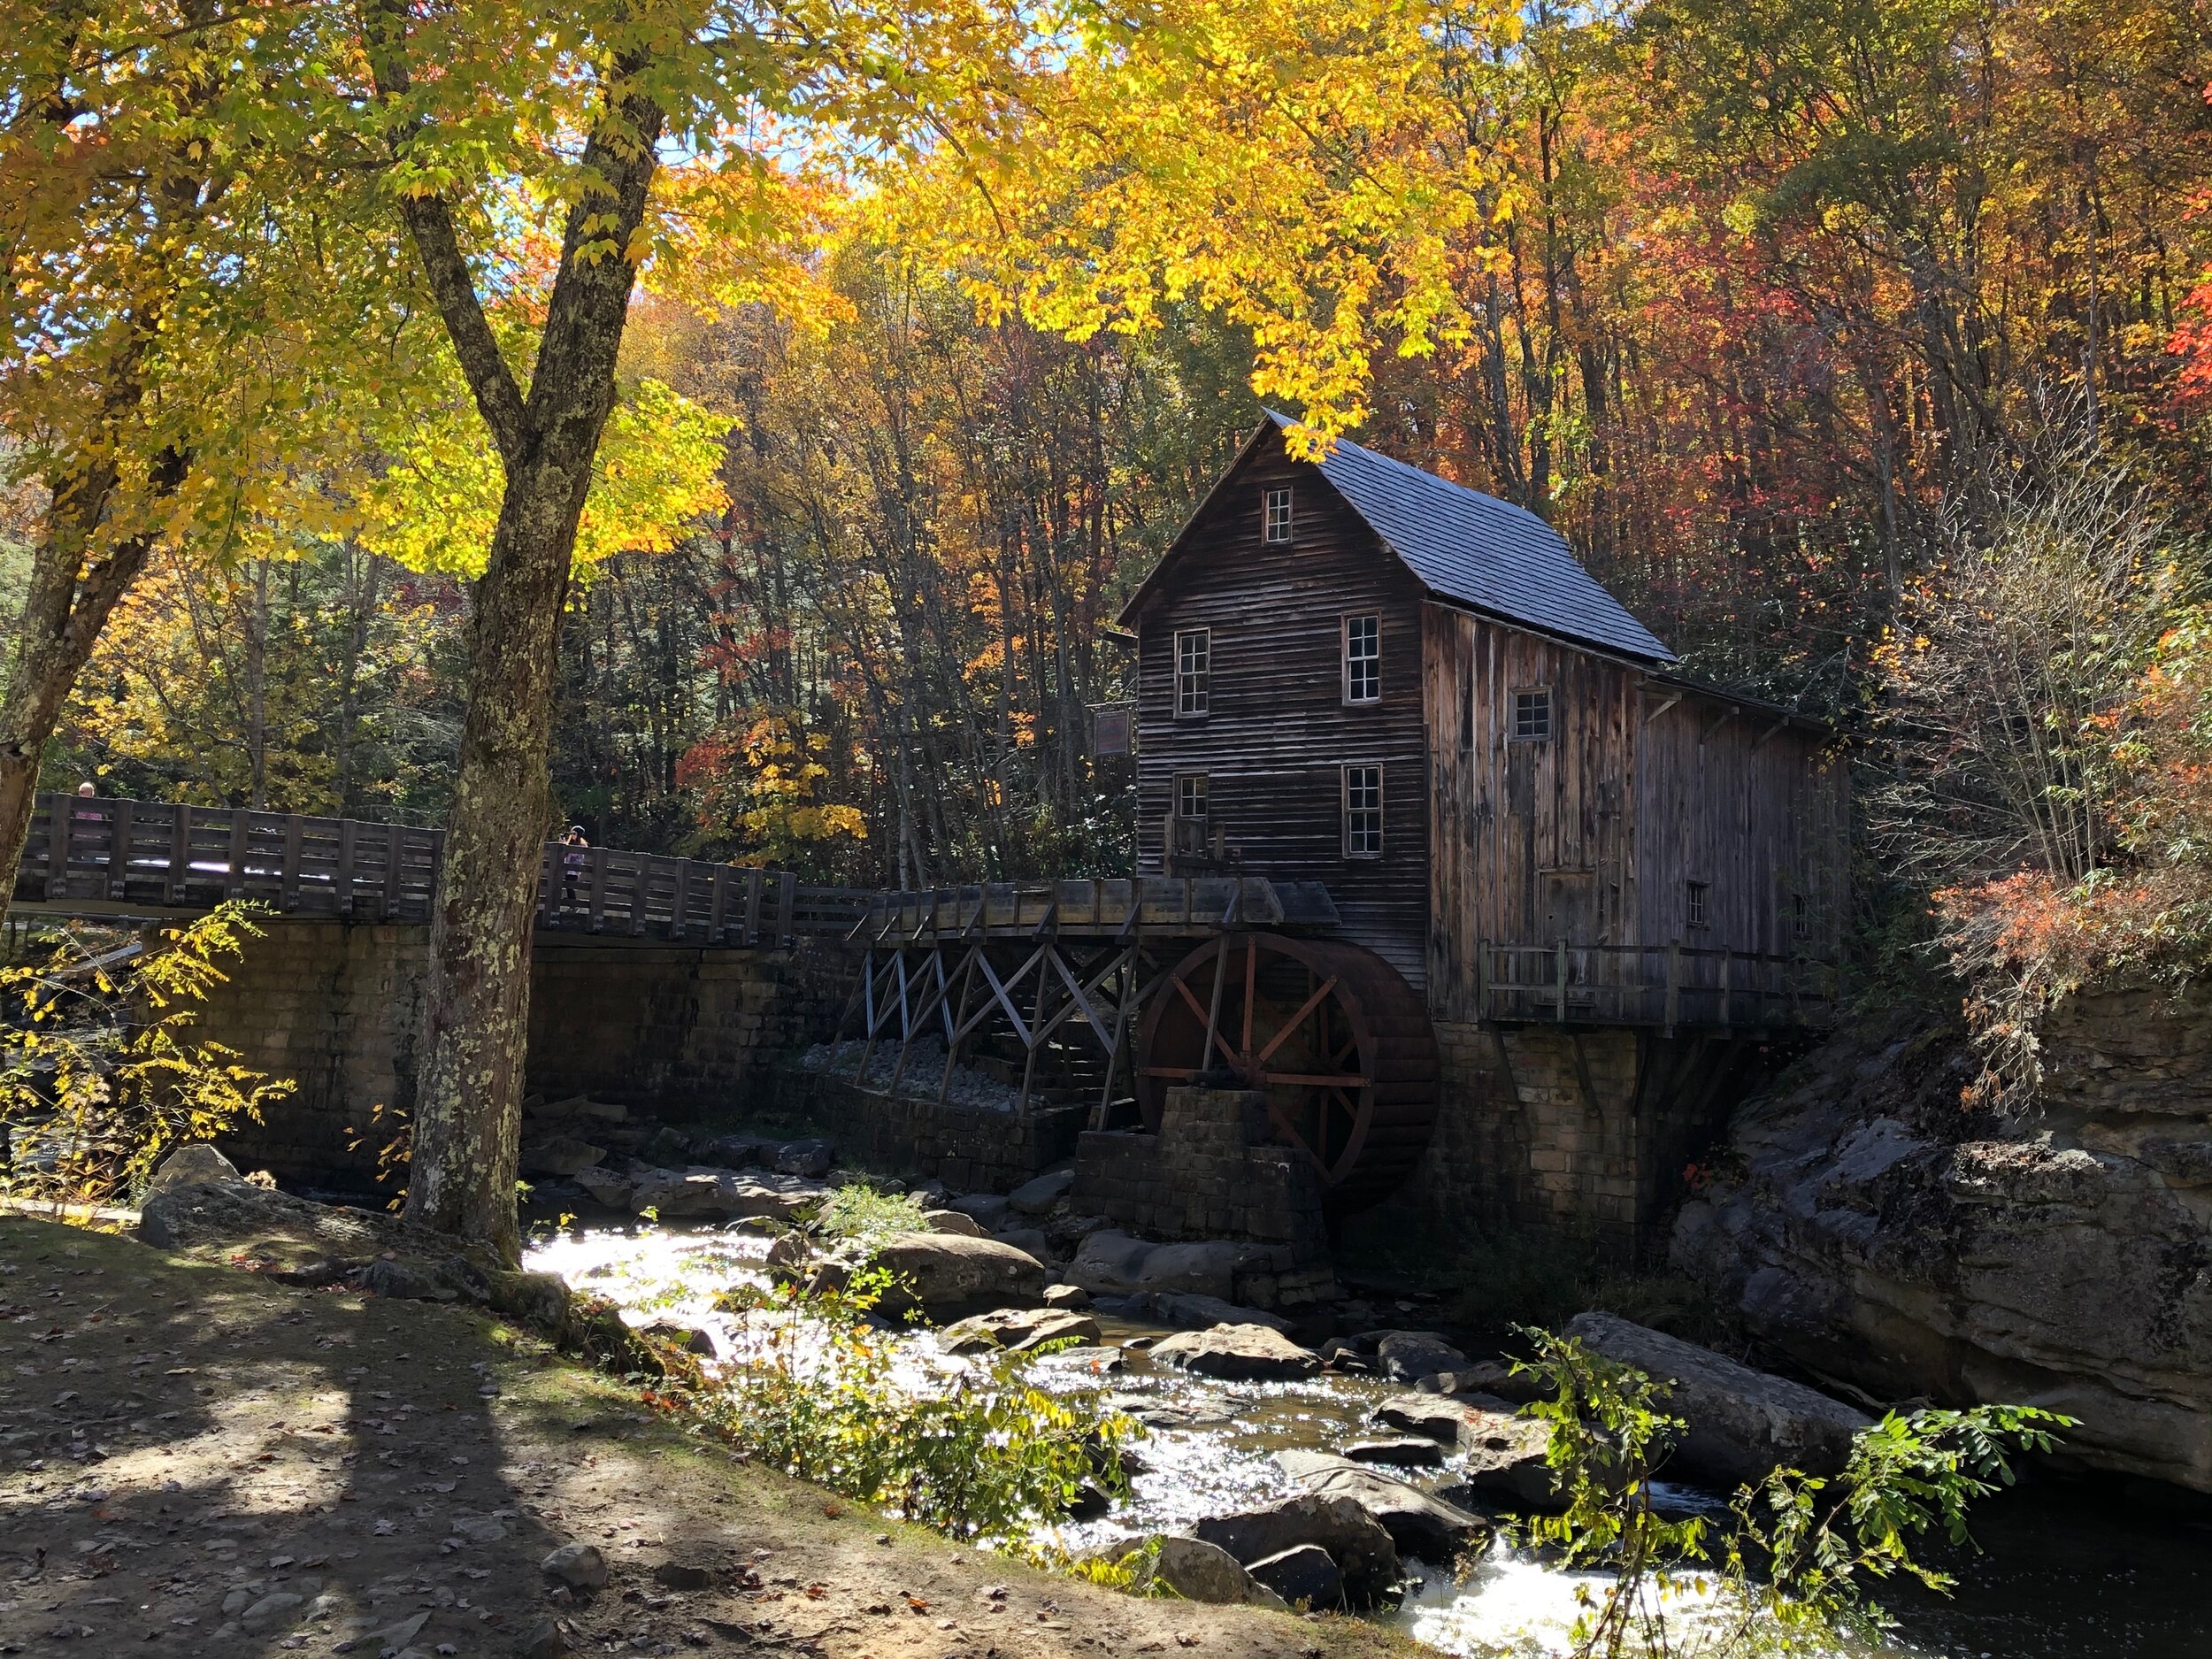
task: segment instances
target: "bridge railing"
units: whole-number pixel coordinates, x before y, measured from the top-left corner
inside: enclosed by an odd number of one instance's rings
[[[1834,964],[1808,956],[1690,946],[1676,941],[1655,945],[1578,945],[1563,940],[1543,945],[1514,945],[1482,941],[1477,958],[1479,1018],[1506,1023],[1659,1026],[1663,1029],[1748,1029],[1831,1025],[1841,998],[1839,972]]]
[[[117,906],[141,905],[169,910],[203,909],[228,899],[257,900],[277,910],[386,921],[427,922],[442,852],[443,831],[342,818],[113,798],[45,795],[39,797],[14,895],[22,901],[88,901]]]
[[[429,921],[442,862],[444,831],[337,818],[67,795],[40,795],[13,898],[54,910],[77,904],[107,911],[204,910],[230,898],[260,902],[278,912],[400,924]],[[541,856],[538,924],[541,928],[729,946],[780,944],[809,934],[844,937],[867,911],[869,895],[860,890],[803,884],[788,873],[601,848],[577,849],[549,842]]]

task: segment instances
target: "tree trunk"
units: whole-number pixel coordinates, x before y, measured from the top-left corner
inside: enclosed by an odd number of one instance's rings
[[[400,209],[463,369],[499,450],[506,485],[467,631],[471,686],[434,921],[414,1117],[407,1218],[519,1258],[516,1187],[536,879],[550,819],[549,753],[559,624],[575,539],[603,425],[616,401],[614,372],[635,273],[625,256],[643,218],[664,115],[637,85],[650,60],[623,54],[606,65],[606,97],[586,146],[526,399],[505,364],[477,295],[448,202],[434,195],[403,198]],[[403,94],[410,81],[403,3],[386,0],[369,14],[369,47],[380,93]],[[424,135],[407,131],[396,138],[403,152]]]
[[[44,534],[35,549],[12,672],[0,710],[0,903],[14,893],[35,810],[38,779],[45,746],[110,614],[145,567],[157,541],[150,531],[120,540],[102,557],[86,559],[118,483],[114,466],[103,460],[54,485]],[[148,489],[157,502],[175,495],[189,470],[188,458],[172,448],[155,458]]]

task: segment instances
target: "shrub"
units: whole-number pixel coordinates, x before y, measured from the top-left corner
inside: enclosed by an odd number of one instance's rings
[[[781,1290],[755,1298],[747,1323],[755,1345],[692,1405],[703,1427],[764,1463],[958,1537],[1010,1540],[1035,1523],[1056,1518],[1088,1484],[1111,1494],[1127,1489],[1118,1451],[1139,1432],[1132,1419],[1105,1409],[1102,1390],[1054,1395],[1034,1386],[1021,1373],[1027,1355],[970,1361],[940,1371],[869,1317],[887,1282],[881,1273],[866,1273],[843,1293]]]
[[[1666,1387],[1640,1371],[1593,1353],[1574,1339],[1526,1330],[1537,1358],[1516,1368],[1535,1375],[1548,1395],[1526,1409],[1551,1425],[1549,1456],[1565,1510],[1524,1523],[1523,1540],[1559,1551],[1567,1565],[1607,1568],[1614,1576],[1601,1595],[1589,1595],[1573,1633],[1575,1659],[1612,1659],[1663,1655],[1671,1659],[1745,1659],[1765,1653],[1830,1652],[1834,1637],[1878,1638],[1893,1623],[1867,1594],[1867,1582],[1901,1575],[1940,1593],[1954,1580],[1913,1558],[1912,1548],[1936,1528],[1955,1545],[1970,1543],[1964,1519],[1969,1504],[2013,1480],[2006,1448],[2047,1450],[2070,1419],[2038,1409],[2002,1405],[1890,1414],[1856,1437],[1844,1471],[1832,1481],[1785,1468],[1735,1493],[1727,1525],[1659,1514],[1651,1485],[1686,1425],[1663,1411]]]
[[[928,1231],[921,1202],[911,1195],[883,1194],[863,1183],[853,1183],[836,1189],[824,1202],[812,1224],[812,1232],[824,1239],[856,1245],[865,1253],[895,1233]]]
[[[242,956],[245,938],[260,936],[249,905],[230,902],[182,927],[164,929],[152,947],[121,935],[61,933],[42,962],[0,966],[0,1004],[20,1011],[0,1036],[0,1126],[6,1139],[0,1187],[12,1196],[58,1205],[96,1205],[140,1194],[157,1163],[176,1145],[212,1139],[261,1118],[265,1107],[296,1087],[241,1065],[236,1052],[215,1042],[190,1041],[189,1030],[211,988],[226,979],[218,959]]]

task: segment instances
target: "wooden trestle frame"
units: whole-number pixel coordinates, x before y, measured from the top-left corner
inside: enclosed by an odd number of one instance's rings
[[[857,1015],[862,1050],[849,1074],[855,1085],[885,1095],[901,1092],[918,1041],[935,1038],[946,1051],[935,1097],[943,1105],[961,1056],[980,1035],[1009,1035],[1025,1056],[1015,1110],[1029,1113],[1040,1054],[1072,1029],[1087,1034],[1106,1066],[1090,1123],[1106,1127],[1123,1079],[1134,1093],[1135,1064],[1129,1056],[1144,1000],[1187,952],[1190,942],[1236,927],[1297,926],[1311,895],[1285,895],[1264,878],[1221,877],[1064,880],[1033,887],[1004,884],[879,895],[846,939],[865,956],[836,1034],[843,1041]],[[898,1053],[889,1078],[880,1088],[868,1080],[878,1050],[894,1044]],[[1310,919],[1333,923],[1333,912]]]

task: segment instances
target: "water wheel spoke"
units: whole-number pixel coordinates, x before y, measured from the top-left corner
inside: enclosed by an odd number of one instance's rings
[[[1173,985],[1200,1024],[1202,1033],[1208,1023],[1208,1010],[1198,1000],[1179,972],[1172,979]],[[1217,1028],[1214,1033],[1214,1043],[1226,1061],[1234,1065],[1238,1057]]]
[[[1254,1080],[1262,1086],[1331,1088],[1366,1088],[1372,1079],[1357,1074],[1333,1073],[1302,1073],[1284,1071],[1259,1071],[1255,1073]]]
[[[1326,998],[1338,984],[1337,979],[1332,976],[1309,996],[1305,1002],[1278,1029],[1274,1037],[1254,1057],[1255,1067],[1263,1067],[1278,1048]],[[1341,1056],[1331,1056],[1332,1064]]]

